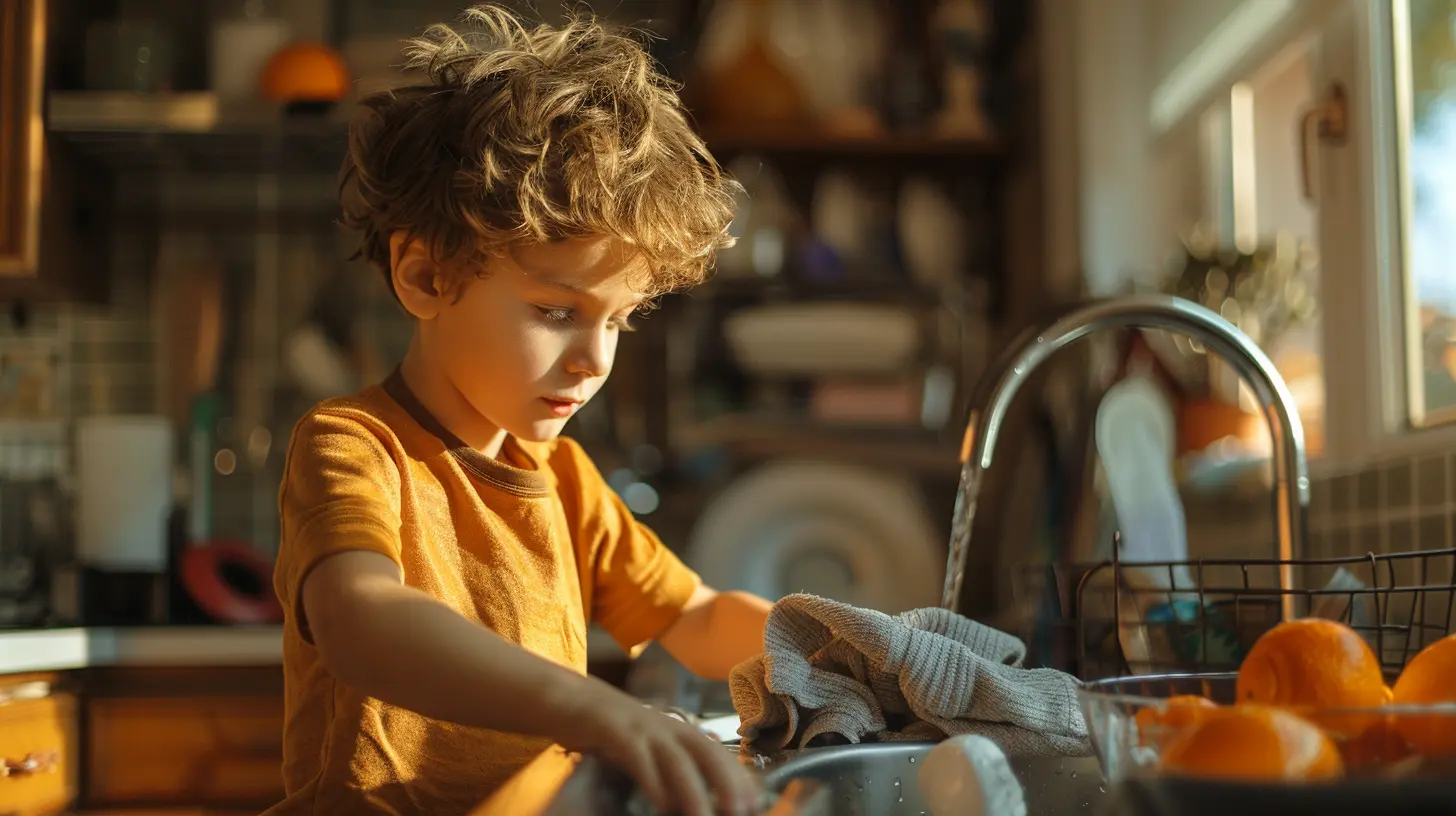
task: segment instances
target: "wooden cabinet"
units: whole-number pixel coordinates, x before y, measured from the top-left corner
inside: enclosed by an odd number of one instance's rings
[[[113,185],[66,143],[47,135],[44,122],[47,32],[75,27],[76,4],[49,3],[45,0],[5,0],[0,3],[0,301],[104,301],[109,295],[109,242]]]
[[[0,677],[0,747],[0,814],[7,816],[50,816],[68,812],[77,797],[77,701],[70,693],[40,687],[44,696],[27,696],[21,689],[51,682],[49,678],[21,677]]]
[[[119,804],[238,805],[243,803],[269,806],[282,798],[281,773],[282,711],[281,698],[245,697],[218,697],[214,698],[94,700],[88,707],[87,774],[87,800],[92,803]]]
[[[255,669],[124,669],[88,671],[86,681],[86,728],[83,799],[89,811],[110,808],[246,808],[255,813],[282,800],[282,741],[284,716],[281,673],[277,667]]]
[[[44,0],[6,0],[0,7],[0,195],[0,276],[34,276],[38,267],[44,150],[42,118],[45,13]]]

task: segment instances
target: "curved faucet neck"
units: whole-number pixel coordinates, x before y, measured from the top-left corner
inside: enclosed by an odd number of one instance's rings
[[[1285,562],[1279,569],[1285,619],[1293,618],[1292,566],[1287,563],[1302,549],[1310,492],[1303,429],[1292,397],[1279,371],[1254,341],[1218,314],[1194,302],[1166,295],[1140,295],[1089,302],[1074,308],[1021,335],[985,378],[969,417],[961,448],[961,482],[955,505],[942,605],[951,610],[960,610],[976,503],[985,472],[992,467],[1000,434],[1012,402],[1034,371],[1057,351],[1092,334],[1111,329],[1160,329],[1180,333],[1196,340],[1230,364],[1255,393],[1275,441],[1273,452],[1275,523],[1275,559]]]

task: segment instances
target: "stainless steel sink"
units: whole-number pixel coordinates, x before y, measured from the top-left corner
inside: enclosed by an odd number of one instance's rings
[[[771,791],[780,792],[794,780],[814,780],[828,786],[834,816],[920,816],[930,811],[917,786],[919,763],[935,744],[914,742],[866,744],[809,749],[770,762],[765,771],[765,784]],[[1010,757],[1011,767],[1022,783],[1029,815],[1096,813],[1105,790],[1096,757],[1072,758]]]

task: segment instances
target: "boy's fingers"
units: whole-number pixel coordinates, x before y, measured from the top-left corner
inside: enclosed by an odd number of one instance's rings
[[[649,745],[641,742],[632,742],[627,747],[628,754],[624,757],[624,768],[659,812],[667,812],[673,807],[674,799],[659,772],[658,764]]]
[[[720,812],[738,814],[752,813],[757,803],[757,787],[754,777],[738,764],[738,760],[718,744],[710,741],[705,741],[701,744],[695,744],[692,749],[699,765],[703,770],[711,789],[717,793]]]
[[[713,816],[713,810],[709,793],[697,764],[689,751],[677,741],[669,740],[659,744],[657,752],[660,772],[671,791],[678,810],[685,816]]]

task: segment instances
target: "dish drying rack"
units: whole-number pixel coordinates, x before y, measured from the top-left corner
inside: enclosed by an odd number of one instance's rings
[[[1124,562],[1117,557],[1094,564],[1048,564],[1022,568],[1018,596],[1024,620],[1033,621],[1024,635],[1031,659],[1089,681],[1115,678],[1236,672],[1245,652],[1260,635],[1280,622],[1283,600],[1292,595],[1296,617],[1318,616],[1346,623],[1366,639],[1389,675],[1394,677],[1417,652],[1456,629],[1456,548],[1396,553],[1297,559],[1192,559],[1184,561]],[[1281,588],[1280,574],[1287,569],[1293,578],[1289,589]],[[1115,540],[1112,552],[1118,554],[1120,541]]]

